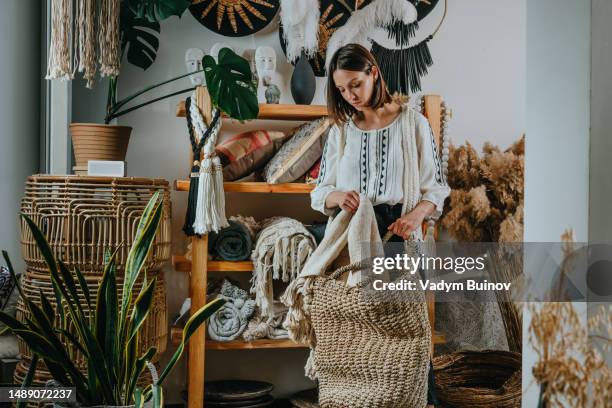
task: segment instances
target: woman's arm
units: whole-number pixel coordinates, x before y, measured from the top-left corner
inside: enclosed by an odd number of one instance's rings
[[[421,200],[414,209],[398,219],[388,227],[395,234],[401,236],[405,239],[409,238],[411,232],[420,227],[426,217],[439,218],[442,213],[445,199],[450,193],[450,189],[446,181],[444,176],[433,133],[427,120],[422,114],[416,114],[416,139],[419,162],[419,168]]]
[[[336,211],[337,205],[334,205],[333,200],[328,200],[331,194],[336,191],[336,178],[338,155],[339,131],[337,125],[332,125],[328,133],[327,139],[323,151],[319,174],[315,188],[310,192],[311,202],[311,207],[315,210],[329,216],[333,215]]]
[[[416,114],[416,138],[419,160],[419,167],[421,198],[421,202],[425,201],[433,204],[433,209],[430,213],[426,215],[436,219],[441,216],[445,200],[450,195],[450,189],[444,176],[441,162],[433,132],[427,119],[422,114]]]

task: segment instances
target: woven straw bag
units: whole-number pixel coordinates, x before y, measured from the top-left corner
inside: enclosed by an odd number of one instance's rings
[[[350,407],[387,408],[421,408],[426,406],[431,334],[424,294],[417,291],[386,291],[373,295],[363,288],[370,281],[364,278],[357,286],[349,287],[339,278],[348,271],[356,271],[364,268],[359,264],[351,264],[340,268],[329,275],[314,278],[311,287],[310,311],[312,326],[314,331],[313,364],[319,384],[319,400],[322,408]],[[401,279],[410,279],[410,275],[402,275]]]

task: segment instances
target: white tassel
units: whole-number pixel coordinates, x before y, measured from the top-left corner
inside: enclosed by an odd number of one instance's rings
[[[360,44],[367,48],[370,48],[368,37],[374,29],[390,24],[397,21],[401,21],[405,24],[410,24],[417,20],[417,12],[415,7],[411,2],[403,0],[378,0],[353,13],[346,23],[333,34],[328,43],[326,54],[326,70],[328,67],[333,55],[338,49],[347,44],[352,43]]]
[[[198,189],[198,196],[196,208],[196,217],[194,223],[194,233],[200,235],[209,233],[212,229],[210,213],[211,201],[213,195],[212,168],[212,162],[210,158],[206,158],[201,166]]]

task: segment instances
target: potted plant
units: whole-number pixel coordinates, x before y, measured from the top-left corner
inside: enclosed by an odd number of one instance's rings
[[[190,87],[163,95],[135,105],[132,104],[137,98],[154,89],[201,71],[186,73],[147,87],[123,98],[118,99],[118,67],[113,75],[109,75],[108,91],[104,124],[92,123],[71,123],[70,128],[77,167],[86,167],[88,160],[109,160],[124,161],[132,128],[128,126],[110,125],[111,121],[121,116],[152,103],[194,90]],[[160,22],[173,15],[180,17],[190,4],[190,0],[121,0],[118,31],[119,30],[120,47],[119,60],[125,55],[128,62],[145,70],[155,61],[160,40],[152,33],[160,33]],[[230,87],[247,79],[247,88],[251,89],[252,75],[250,69],[246,72],[242,67],[249,64],[245,59],[231,52],[231,57],[222,59],[220,54],[218,66],[211,56],[208,65],[212,75],[206,75],[215,78],[217,88],[230,89],[230,94],[226,93],[213,100],[218,107],[232,117],[241,120],[256,118],[258,109],[256,96],[246,95],[240,87]],[[238,91],[240,98],[234,98],[234,91]],[[212,88],[216,85],[207,81],[208,86]]]
[[[140,333],[152,305],[156,279],[148,280],[143,268],[144,262],[148,256],[162,216],[162,209],[159,193],[155,193],[143,212],[134,241],[126,262],[121,302],[117,296],[115,255],[108,255],[100,285],[94,298],[90,294],[82,273],[77,270],[69,271],[64,263],[55,259],[47,240],[36,224],[28,216],[22,215],[33,235],[49,269],[55,296],[50,300],[41,292],[36,302],[19,290],[30,317],[21,322],[0,311],[0,320],[17,336],[32,350],[33,358],[23,384],[24,388],[31,384],[38,361],[43,361],[55,381],[66,387],[75,387],[78,404],[82,406],[141,406],[147,401],[156,407],[163,406],[162,383],[181,356],[190,337],[208,318],[224,304],[224,300],[214,300],[193,314],[185,326],[180,344],[165,368],[154,382],[143,389],[138,387],[137,380],[150,364],[156,352],[154,346],[139,356]],[[62,342],[67,342],[83,353],[87,364],[86,373],[81,372],[69,356]],[[144,282],[139,293],[133,293],[134,285],[144,272]],[[79,291],[92,313],[86,315],[79,298]],[[3,252],[12,277],[16,281],[15,274],[7,254]]]

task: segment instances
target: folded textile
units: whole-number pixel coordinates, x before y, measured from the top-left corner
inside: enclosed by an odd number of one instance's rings
[[[288,308],[279,301],[274,301],[273,306],[273,317],[262,317],[259,309],[256,310],[253,316],[249,321],[246,329],[243,334],[244,339],[249,342],[255,340],[264,338],[275,339],[281,339],[288,338],[288,331],[283,326],[283,322],[286,316]]]
[[[211,339],[219,341],[229,341],[234,340],[240,336],[246,328],[249,317],[253,314],[255,306],[254,300],[249,299],[246,291],[234,285],[227,280],[224,280],[219,293],[216,298],[226,299],[226,303],[214,314],[210,318],[208,324],[208,333]]]
[[[239,261],[248,259],[253,249],[253,244],[257,231],[257,223],[253,217],[233,216],[228,219],[229,226],[221,230],[217,233],[213,232],[209,234],[209,252],[215,254],[218,258],[228,261]]]
[[[384,256],[381,238],[379,234],[372,203],[364,194],[360,194],[360,204],[355,214],[342,210],[332,219],[326,230],[324,238],[304,267],[297,278],[291,282],[282,296],[281,301],[290,308],[284,325],[288,328],[290,337],[295,341],[312,345],[312,329],[307,304],[310,294],[312,278],[323,275],[329,268],[344,248],[348,247],[351,263],[362,262],[371,258]],[[347,286],[353,286],[362,280],[360,271],[348,275]],[[364,245],[367,241],[371,245]]]
[[[302,268],[316,247],[316,240],[301,222],[285,217],[273,217],[262,221],[262,228],[257,237],[256,245],[251,257],[254,266],[250,292],[255,295],[256,304],[259,308],[263,317],[273,317],[273,312],[273,280],[281,280],[285,282],[291,282],[301,272]]]

